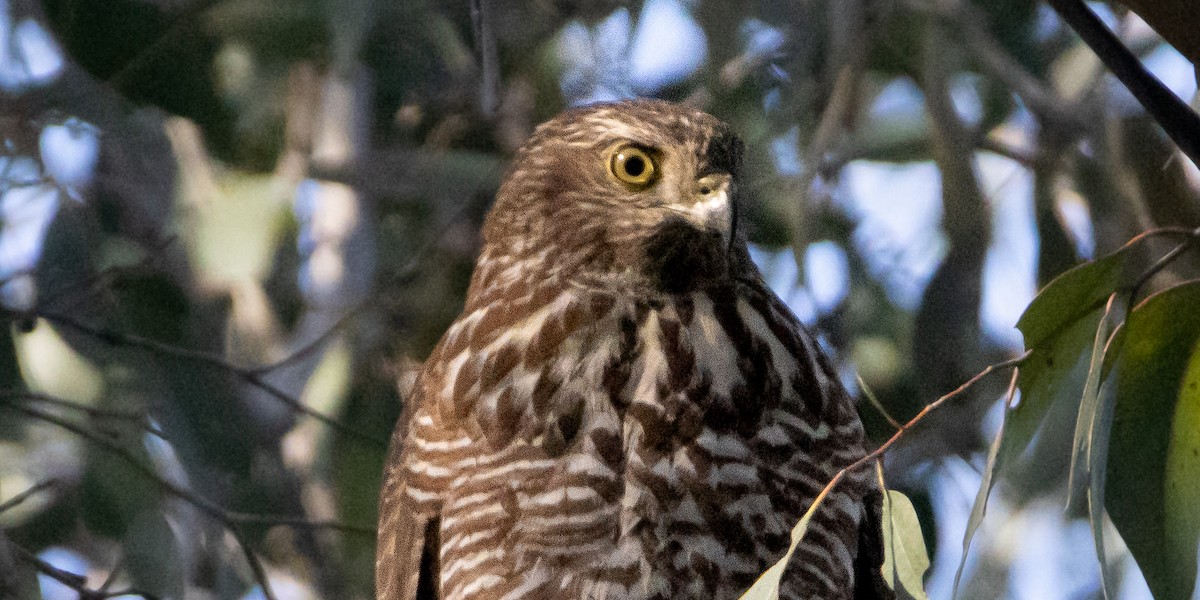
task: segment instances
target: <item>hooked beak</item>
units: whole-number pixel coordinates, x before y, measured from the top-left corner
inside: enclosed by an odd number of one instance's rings
[[[721,173],[707,175],[696,180],[687,202],[668,206],[698,228],[720,234],[726,248],[731,247],[736,221],[736,213],[734,205],[734,186],[730,174]]]

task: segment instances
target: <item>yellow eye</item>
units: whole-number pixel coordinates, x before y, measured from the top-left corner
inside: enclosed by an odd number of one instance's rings
[[[615,149],[611,155],[609,163],[609,169],[613,176],[626,185],[635,189],[644,189],[653,183],[657,178],[657,165],[654,158],[647,149],[631,144],[626,144]]]

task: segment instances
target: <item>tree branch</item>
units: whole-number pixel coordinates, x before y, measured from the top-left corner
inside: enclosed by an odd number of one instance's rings
[[[996,371],[1017,366],[1022,363],[1030,354],[1029,350],[1017,357],[988,366],[954,390],[940,397],[927,405],[915,416],[906,423],[900,426],[896,432],[885,442],[873,451],[862,457],[836,473],[818,495],[812,505],[819,504],[840,482],[846,475],[880,458],[911,429],[918,424],[931,413],[950,400],[961,394],[987,376]]]
[[[1137,99],[1168,135],[1196,165],[1200,167],[1200,117],[1150,73],[1145,68],[1133,53],[1119,40],[1081,0],[1047,0],[1051,6],[1070,27],[1076,31],[1084,41]]]
[[[14,402],[11,398],[0,397],[0,407],[7,407],[35,419],[50,423],[67,430],[117,456],[169,494],[184,500],[219,523],[235,537],[266,598],[270,600],[275,600],[264,567],[240,529],[241,525],[282,525],[296,527],[329,529],[357,533],[371,533],[371,528],[332,522],[314,522],[287,516],[261,515],[228,511],[209,500],[165,479],[126,448],[74,422],[40,410]]]
[[[90,325],[67,315],[49,312],[35,312],[23,317],[35,316],[91,336],[111,345],[133,347],[227,371],[252,386],[265,392],[298,413],[315,419],[342,434],[381,448],[388,446],[386,441],[338,421],[311,408],[264,379],[264,372],[256,368],[247,368],[234,364],[215,354],[175,346],[133,334],[118,332]]]
[[[0,389],[0,397],[44,403],[62,408],[79,412],[96,419],[108,419],[132,422],[148,433],[165,440],[165,434],[152,423],[147,414],[141,412],[99,408],[44,394],[20,390]]]
[[[85,576],[61,569],[47,562],[25,549],[15,544],[10,544],[19,559],[30,564],[37,570],[64,585],[78,592],[80,600],[102,600],[124,596],[140,596],[147,600],[157,600],[158,596],[136,588],[127,588],[115,591],[108,591],[104,588],[93,590],[87,587],[87,581]]]
[[[52,479],[48,479],[39,482],[27,489],[19,493],[8,500],[0,504],[0,514],[19,505],[32,496],[56,485],[56,480]]]

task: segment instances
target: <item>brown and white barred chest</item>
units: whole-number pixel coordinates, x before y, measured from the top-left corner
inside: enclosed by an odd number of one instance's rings
[[[787,549],[791,527],[837,470],[863,455],[861,429],[850,400],[820,360],[814,344],[775,297],[757,280],[674,296],[638,300],[592,290],[542,285],[520,298],[474,302],[436,348],[420,384],[424,400],[413,417],[405,447],[405,492],[420,513],[440,512],[441,593],[443,598],[734,598]],[[789,568],[785,590],[794,598],[837,598],[851,594],[862,481],[852,481],[827,498]]]

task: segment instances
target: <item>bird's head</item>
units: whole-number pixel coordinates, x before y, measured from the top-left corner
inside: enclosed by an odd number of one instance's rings
[[[702,111],[657,100],[638,100],[590,106],[569,111],[541,125],[518,153],[485,225],[485,256],[518,258],[543,255],[553,274],[609,286],[651,286],[667,292],[686,291],[729,276],[731,256],[739,245],[736,228],[736,190],[743,145],[724,123]]]

